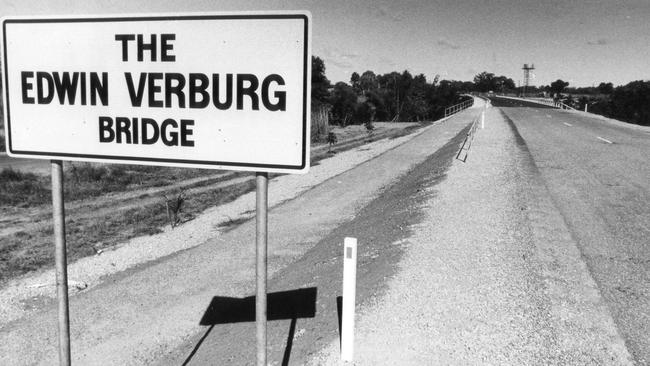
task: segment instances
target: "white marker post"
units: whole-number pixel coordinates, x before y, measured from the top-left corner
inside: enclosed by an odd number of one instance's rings
[[[343,286],[342,316],[341,335],[341,359],[344,361],[352,361],[354,348],[354,330],[355,308],[356,286],[357,250],[357,238],[346,237],[344,240],[344,255]]]
[[[485,119],[485,112],[484,110],[481,114],[481,129],[484,129]]]
[[[597,136],[597,140],[598,139],[609,144],[613,144],[613,142],[607,139],[603,138],[599,136]]]

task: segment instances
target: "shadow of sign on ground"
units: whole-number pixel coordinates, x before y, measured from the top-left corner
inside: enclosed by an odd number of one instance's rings
[[[314,318],[316,314],[317,287],[299,289],[272,293],[267,294],[267,320],[291,320],[282,365],[288,365],[294,338],[297,318]],[[215,296],[212,300],[198,324],[209,327],[182,365],[188,365],[214,327],[221,324],[227,324],[249,322],[255,322],[255,306],[256,296],[251,296],[242,298]]]

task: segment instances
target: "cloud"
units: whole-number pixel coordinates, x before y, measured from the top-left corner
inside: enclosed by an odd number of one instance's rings
[[[443,47],[441,48],[450,49],[456,50],[461,48],[460,45],[454,43],[443,38],[442,38],[437,41],[437,45]]]
[[[389,8],[389,7],[385,5],[381,5],[374,9],[376,13],[380,18],[384,18],[394,22],[399,22],[404,20],[404,15],[402,11],[395,11]]]
[[[340,68],[345,69],[349,69],[354,66],[353,61],[360,58],[362,56],[356,52],[350,51],[342,51],[337,48],[331,48],[329,47],[324,49],[324,60],[326,65],[331,64]]]
[[[351,69],[353,66],[353,64],[347,61],[338,60],[334,59],[329,59],[324,62],[334,65],[342,69]]]
[[[379,60],[381,63],[389,66],[393,67],[397,66],[397,63],[391,59],[389,58],[384,57],[380,57]]]
[[[341,55],[339,56],[349,59],[356,59],[360,57],[361,57],[361,55],[357,53],[353,52],[346,52],[348,53],[343,52],[339,54]]]
[[[601,39],[587,41],[587,43],[588,45],[599,46],[607,45],[609,43],[606,39],[602,38],[599,38]]]

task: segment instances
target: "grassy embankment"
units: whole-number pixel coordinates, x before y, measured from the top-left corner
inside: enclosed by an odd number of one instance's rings
[[[0,238],[0,282],[24,273],[42,268],[53,264],[51,215],[49,203],[51,199],[49,178],[5,169],[0,174],[0,209],[8,212],[23,209],[30,214],[31,226]],[[163,190],[152,200],[149,194],[144,193],[134,198],[105,203],[107,210],[98,216],[91,211],[76,216],[72,209],[66,218],[66,231],[69,260],[73,260],[96,253],[133,237],[158,233],[169,221],[163,194],[174,194],[173,189]],[[167,186],[177,181],[215,173],[213,171],[132,166],[95,166],[88,164],[66,170],[65,189],[66,205],[107,194],[153,187]],[[254,188],[253,184],[239,184],[228,187],[214,189],[188,196],[182,210],[182,219],[187,220],[210,206],[223,204]],[[182,187],[188,189],[218,183],[223,179],[231,179],[244,173],[235,173],[220,177],[210,178]],[[141,201],[142,205],[122,209],[120,205],[126,206],[129,201]]]

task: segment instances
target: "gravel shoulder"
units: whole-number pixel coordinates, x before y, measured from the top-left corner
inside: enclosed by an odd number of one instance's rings
[[[457,161],[451,166],[446,179],[439,184],[421,187],[430,193],[427,200],[419,204],[424,210],[424,220],[411,228],[414,234],[400,244],[407,248],[395,275],[390,278],[383,295],[369,299],[359,299],[355,345],[355,365],[414,365],[437,364],[462,365],[496,364],[503,365],[631,365],[632,359],[605,303],[560,212],[550,199],[547,187],[523,140],[506,121],[497,107],[487,111],[486,128],[479,130],[465,163]],[[340,365],[338,339],[310,360],[313,365]]]

